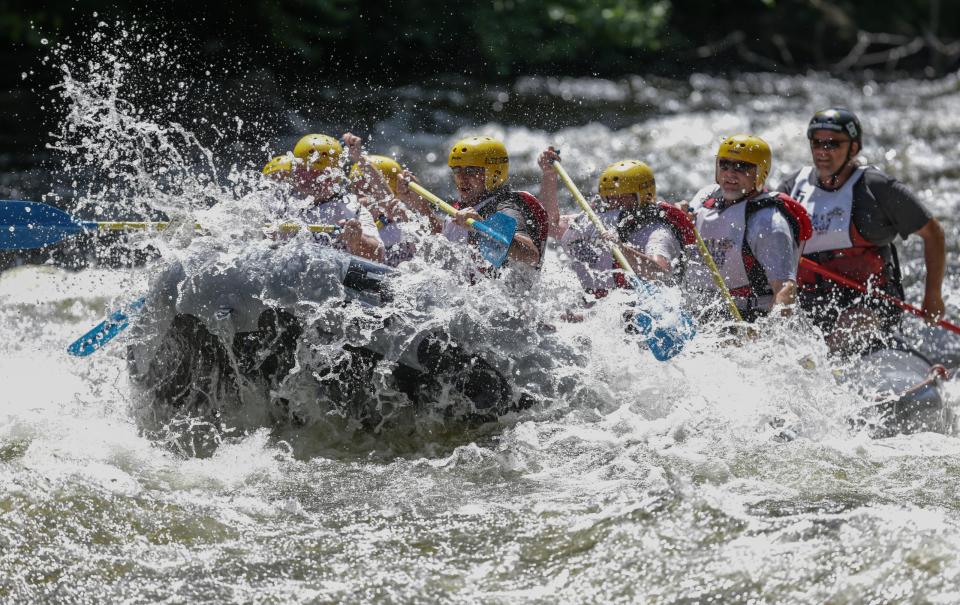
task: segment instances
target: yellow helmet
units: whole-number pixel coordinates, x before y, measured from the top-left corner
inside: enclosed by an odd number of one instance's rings
[[[506,182],[509,171],[509,158],[504,144],[500,141],[488,136],[473,136],[458,141],[452,146],[448,158],[448,166],[452,168],[457,167],[480,167],[485,169],[485,186],[488,191],[498,188]]]
[[[337,167],[342,153],[342,147],[336,139],[327,135],[319,134],[308,134],[299,140],[293,150],[293,155],[305,161],[310,168],[319,171],[332,167]]]
[[[402,171],[400,164],[393,159],[387,156],[377,155],[367,155],[367,160],[383,174],[391,191],[396,195],[398,177]],[[354,164],[350,172],[351,179],[359,178],[362,175],[359,164]]]
[[[285,154],[273,157],[262,169],[262,174],[268,176],[273,176],[277,178],[288,175],[292,170],[295,157],[289,152]]]
[[[742,134],[726,138],[720,145],[715,159],[725,159],[748,162],[757,166],[757,172],[755,186],[758,191],[762,189],[772,166],[772,154],[769,145],[762,139],[756,136]]]
[[[610,165],[601,173],[599,181],[599,194],[604,197],[622,194],[637,194],[638,200],[642,203],[656,202],[656,185],[653,171],[646,163],[636,160],[624,160]]]

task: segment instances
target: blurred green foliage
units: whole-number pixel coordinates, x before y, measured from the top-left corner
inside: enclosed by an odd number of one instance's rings
[[[99,20],[131,20],[154,25],[177,42],[193,45],[206,61],[231,60],[242,54],[247,65],[276,69],[283,63],[299,68],[306,77],[348,77],[356,71],[383,81],[411,81],[428,74],[453,73],[488,79],[527,73],[601,74],[681,70],[690,68],[721,70],[746,66],[743,49],[794,70],[823,66],[844,56],[856,42],[858,31],[887,32],[908,36],[936,35],[947,41],[960,36],[960,3],[949,0],[742,0],[735,2],[692,0],[487,0],[458,3],[445,0],[383,0],[379,2],[352,0],[157,0],[148,4],[126,0],[0,0],[0,42],[8,53],[38,45],[41,37],[59,39],[90,28]],[[734,46],[722,44],[735,30],[744,34]],[[929,53],[915,58],[914,70],[929,59]]]

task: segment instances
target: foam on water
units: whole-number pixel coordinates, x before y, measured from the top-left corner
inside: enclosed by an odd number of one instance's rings
[[[960,446],[954,437],[927,433],[875,441],[845,422],[867,402],[854,386],[838,384],[821,338],[801,321],[762,323],[755,339],[731,346],[721,328],[704,327],[676,360],[659,364],[622,330],[619,314],[628,293],[610,295],[580,324],[555,319],[577,298],[575,279],[554,251],[528,306],[514,303],[509,280],[464,286],[456,250],[439,243],[428,258],[455,268],[450,272],[418,259],[398,283],[398,313],[430,305],[430,322],[498,354],[499,363],[543,397],[533,408],[478,426],[407,414],[375,430],[335,419],[305,427],[233,427],[201,458],[173,442],[144,437],[131,408],[140,403],[128,380],[123,339],[86,359],[68,358],[63,348],[113,307],[141,294],[173,262],[184,262],[191,274],[224,270],[253,248],[274,189],[253,171],[226,167],[185,128],[124,97],[138,62],[100,31],[102,50],[78,72],[79,50],[63,49],[66,116],[53,144],[67,150],[82,205],[104,218],[150,205],[186,222],[217,226],[203,239],[188,228],[141,236],[162,254],[152,266],[119,272],[25,267],[0,275],[0,597],[11,602],[223,601],[330,602],[811,602],[954,601],[960,577],[957,513]],[[512,178],[535,187],[533,159],[547,143],[560,142],[566,164],[589,191],[597,169],[626,154],[650,160],[663,191],[680,198],[711,179],[712,144],[730,130],[751,130],[778,142],[774,179],[805,161],[802,134],[807,110],[841,99],[863,107],[871,138],[869,157],[923,191],[939,216],[952,217],[957,178],[949,172],[951,121],[960,100],[951,82],[913,84],[908,98],[895,86],[860,87],[821,78],[758,75],[732,81],[701,77],[662,87],[663,109],[624,128],[590,124],[553,132],[490,122],[481,129],[505,137],[517,168]],[[651,97],[648,83],[585,82],[518,83],[517,89],[618,104]],[[437,151],[467,128],[443,138],[411,131],[396,144],[412,153],[428,143]],[[907,102],[935,107],[944,120],[937,128]],[[413,164],[428,182],[447,178],[437,164]],[[944,335],[920,330],[949,359],[952,344]],[[794,427],[799,438],[782,443],[772,420]],[[150,59],[173,69],[177,53],[160,48]],[[305,299],[303,313],[325,313],[330,309]],[[960,389],[955,381],[946,384],[947,400],[957,403]],[[917,301],[920,286],[913,275],[908,297]],[[115,177],[84,181],[90,170]],[[539,322],[553,325],[555,333],[530,329]],[[956,241],[956,223],[948,218],[949,241]],[[908,247],[908,267],[920,252]]]

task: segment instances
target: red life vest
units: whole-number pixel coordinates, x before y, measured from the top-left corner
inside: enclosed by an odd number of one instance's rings
[[[749,222],[749,218],[756,212],[764,208],[771,207],[777,208],[789,223],[795,240],[802,247],[802,243],[810,239],[813,233],[812,223],[804,206],[785,193],[766,191],[745,202],[745,221]],[[773,295],[773,291],[762,267],[753,254],[744,234],[741,250],[742,259],[751,285],[729,290],[733,297],[750,299]],[[727,203],[722,198],[712,197],[703,202],[703,206],[711,209]]]
[[[540,264],[538,264],[538,269],[542,264],[543,258],[545,253],[549,229],[549,221],[547,213],[541,202],[534,196],[530,193],[525,191],[516,191],[515,193],[523,203],[524,213],[528,229],[532,239],[540,254]]]
[[[853,246],[849,248],[812,253],[804,256],[833,271],[863,284],[871,283],[878,286],[887,285],[891,280],[899,281],[899,266],[892,246],[877,246],[862,236],[851,219],[850,228],[850,238]],[[817,273],[801,266],[798,272],[798,284],[806,290],[815,289],[821,283],[821,279]]]

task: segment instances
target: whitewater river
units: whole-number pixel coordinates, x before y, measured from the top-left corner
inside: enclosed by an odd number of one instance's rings
[[[533,388],[549,394],[531,408],[485,425],[410,419],[381,432],[335,422],[291,429],[247,428],[226,433],[219,446],[195,457],[170,440],[146,438],[132,410],[139,404],[128,377],[123,338],[87,359],[66,356],[65,347],[115,306],[146,290],[159,265],[128,270],[92,269],[72,273],[54,266],[25,266],[0,273],[0,601],[7,603],[775,603],[957,603],[960,599],[960,440],[931,432],[878,440],[848,428],[846,419],[866,402],[854,389],[836,384],[820,338],[802,325],[771,327],[751,343],[724,347],[708,328],[676,359],[660,364],[617,329],[616,312],[560,327],[551,338],[577,353],[576,364],[561,357]],[[525,103],[536,97],[580,105],[584,123],[557,131],[493,119],[426,132],[404,122],[411,92],[398,91],[398,111],[378,124],[379,152],[394,152],[441,193],[451,189],[444,163],[446,147],[459,135],[479,131],[503,137],[510,151],[514,184],[536,190],[535,154],[555,142],[578,181],[592,190],[599,169],[624,156],[645,159],[654,167],[662,195],[680,200],[711,180],[714,148],[723,135],[754,131],[774,144],[773,183],[806,160],[805,123],[813,109],[848,102],[864,118],[866,158],[908,183],[947,227],[949,269],[945,289],[950,318],[960,320],[956,213],[960,207],[960,85],[956,79],[863,85],[819,78],[760,75],[729,81],[697,76],[678,82],[525,79],[477,99],[475,103]],[[123,150],[147,138],[153,123],[133,108],[115,104],[117,114],[95,128],[103,136],[74,144],[102,148],[95,161],[126,161]],[[177,165],[180,191],[201,187],[208,199],[237,193],[214,147],[206,163]],[[559,316],[574,282],[558,254],[551,252],[536,301],[541,319]],[[69,81],[64,138],[110,100]],[[934,358],[957,365],[960,339],[922,330],[908,317],[907,330]],[[910,300],[922,298],[922,248],[913,239],[902,246]],[[170,212],[177,205],[169,181],[144,170],[138,191]],[[798,439],[783,443],[769,422],[782,417],[797,428]],[[182,253],[187,244],[166,240],[156,244],[168,259]],[[170,126],[165,145],[193,145],[182,131]],[[960,384],[947,382],[946,398],[960,405]],[[263,142],[277,151],[298,135]],[[223,177],[218,184],[197,176],[212,171]]]

